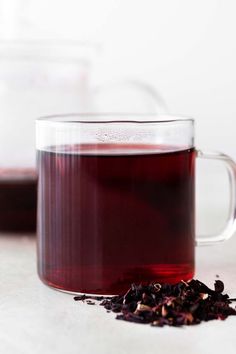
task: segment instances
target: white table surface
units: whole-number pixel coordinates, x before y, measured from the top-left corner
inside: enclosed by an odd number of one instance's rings
[[[155,328],[150,326],[124,322],[115,320],[115,314],[106,312],[102,306],[90,306],[73,300],[73,296],[49,288],[42,284],[38,278],[36,272],[35,236],[28,236],[0,235],[0,354],[7,354],[50,354],[55,353],[59,354],[96,353],[106,354],[127,353],[154,353],[209,354],[213,353],[236,354],[236,317],[231,317],[224,321],[213,321],[195,326],[182,328]],[[236,237],[225,243],[214,246],[198,248],[196,252],[197,258],[197,277],[212,287],[217,273],[227,285],[225,291],[236,298]]]

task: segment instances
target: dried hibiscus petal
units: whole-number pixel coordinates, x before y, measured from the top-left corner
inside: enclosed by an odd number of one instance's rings
[[[214,283],[214,291],[198,280],[193,279],[187,282],[183,281],[176,284],[158,283],[132,285],[124,295],[120,295],[109,297],[80,295],[73,298],[77,301],[82,301],[86,300],[86,303],[92,305],[95,300],[101,301],[100,305],[104,307],[108,312],[112,311],[117,313],[116,319],[139,323],[149,323],[153,326],[157,326],[161,327],[166,325],[173,326],[191,325],[198,324],[203,321],[208,321],[216,319],[224,320],[229,316],[236,315],[236,310],[229,304],[236,299],[230,299],[227,294],[223,294],[224,288],[224,283],[218,279]]]
[[[215,292],[220,293],[222,293],[224,290],[224,283],[220,280],[216,280],[214,285],[215,291]]]

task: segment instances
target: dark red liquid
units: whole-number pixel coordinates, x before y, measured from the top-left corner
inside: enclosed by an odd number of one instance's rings
[[[133,282],[162,281],[175,282],[192,278],[194,271],[194,170],[195,150],[191,149],[172,152],[171,147],[149,146],[102,145],[90,145],[58,147],[50,152],[38,151],[39,180],[38,237],[38,268],[41,279],[49,285],[69,291],[103,294],[114,294],[124,291]]]
[[[37,185],[36,172],[30,169],[1,169],[0,172],[0,231],[9,232],[36,232],[36,227]]]

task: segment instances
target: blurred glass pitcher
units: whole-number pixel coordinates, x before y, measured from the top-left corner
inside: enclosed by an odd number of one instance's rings
[[[138,93],[138,101],[145,101],[145,113],[151,113],[154,105],[162,107],[162,101],[160,97],[155,95],[148,85],[130,80],[111,84],[105,84],[92,88],[90,84],[91,72],[91,65],[97,53],[96,46],[72,41],[44,41],[10,41],[0,42],[0,189],[0,231],[23,232],[34,232],[36,225],[36,182],[37,178],[35,170],[35,135],[34,131],[35,119],[40,116],[61,113],[99,111],[112,109],[114,112],[114,105],[117,104],[117,110],[122,109],[120,103],[126,94],[130,95],[130,91]],[[140,108],[131,104],[135,110]],[[130,97],[131,102],[136,96]],[[116,103],[111,100],[116,97]],[[121,99],[117,101],[119,94]],[[123,109],[127,110],[125,104]]]

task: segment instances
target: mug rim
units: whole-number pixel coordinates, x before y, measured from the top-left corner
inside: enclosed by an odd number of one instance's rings
[[[49,115],[41,116],[36,118],[36,122],[60,123],[67,124],[118,124],[122,123],[129,124],[150,124],[183,123],[190,123],[194,124],[195,121],[194,118],[181,115],[168,114],[144,113],[128,113],[120,112],[122,113],[113,112],[115,113],[109,112],[100,113],[90,112],[84,112],[80,113],[74,113]],[[74,119],[77,117],[78,119]]]

